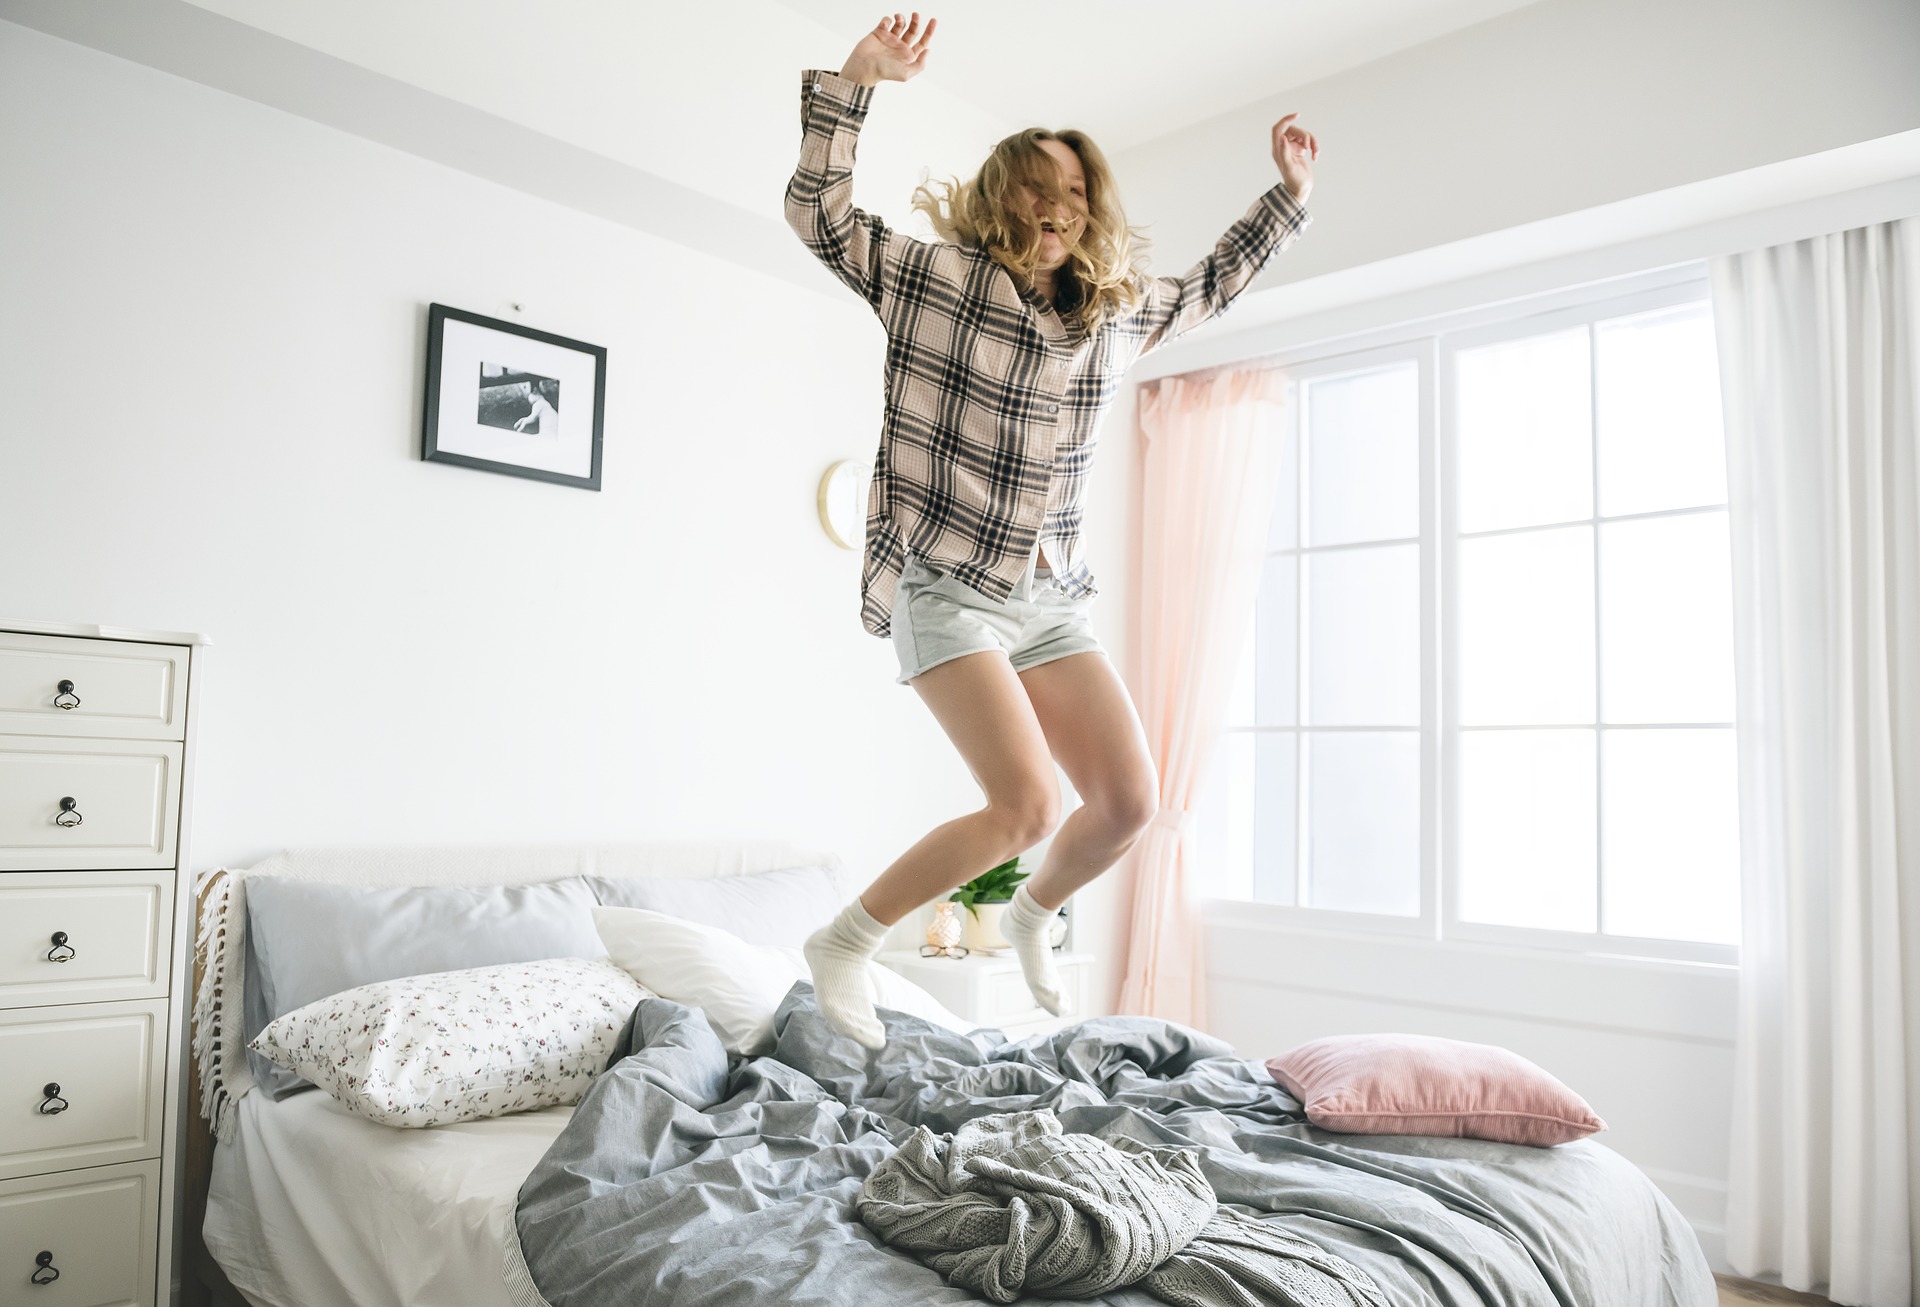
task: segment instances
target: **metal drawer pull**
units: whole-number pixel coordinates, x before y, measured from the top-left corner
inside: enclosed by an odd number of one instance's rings
[[[76,951],[69,943],[69,937],[66,931],[55,931],[51,937],[51,946],[46,955],[48,961],[56,963],[64,963],[73,959],[76,955]]]
[[[38,1112],[43,1115],[56,1115],[69,1109],[70,1104],[60,1093],[60,1084],[51,1082],[43,1087],[43,1101],[38,1107]]]
[[[54,822],[57,826],[68,828],[80,826],[83,821],[83,816],[77,811],[76,800],[72,797],[64,797],[59,801],[60,813],[54,818]]]
[[[70,710],[79,706],[81,702],[80,698],[74,693],[75,687],[74,682],[70,680],[61,680],[57,686],[57,693],[53,702],[56,707],[65,710]]]
[[[37,1268],[30,1278],[30,1282],[35,1285],[48,1285],[60,1278],[60,1272],[53,1264],[53,1254],[49,1251],[43,1250],[37,1254],[35,1260]]]

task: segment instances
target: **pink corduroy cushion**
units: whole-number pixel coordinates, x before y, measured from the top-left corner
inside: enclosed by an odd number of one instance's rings
[[[1310,1122],[1338,1132],[1468,1137],[1542,1147],[1573,1141],[1607,1128],[1583,1098],[1532,1062],[1504,1048],[1419,1035],[1385,1034],[1332,1037],[1309,1042],[1266,1062],[1273,1079],[1302,1103]]]

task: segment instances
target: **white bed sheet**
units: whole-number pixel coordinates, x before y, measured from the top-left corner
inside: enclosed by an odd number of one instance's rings
[[[253,1092],[234,1104],[234,1127],[215,1149],[205,1231],[206,1245],[239,1291],[258,1307],[518,1307],[505,1279],[510,1246],[517,1252],[513,1217],[518,1189],[573,1113],[571,1106],[425,1129],[392,1129],[352,1115],[325,1093],[310,1090],[277,1102]]]

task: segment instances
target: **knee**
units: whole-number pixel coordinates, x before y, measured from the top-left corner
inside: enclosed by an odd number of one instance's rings
[[[1103,822],[1115,838],[1129,843],[1138,838],[1154,818],[1159,806],[1157,779],[1149,772],[1133,778],[1115,787],[1102,796],[1098,806]]]
[[[1058,783],[1050,776],[1023,783],[989,805],[990,810],[998,814],[1011,855],[1023,852],[1049,837],[1059,825],[1061,814],[1061,799]]]

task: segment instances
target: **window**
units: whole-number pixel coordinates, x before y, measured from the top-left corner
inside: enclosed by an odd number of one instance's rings
[[[1344,926],[1679,957],[1730,959],[1738,923],[1730,572],[1723,446],[1711,312],[1695,283],[1432,332],[1380,348],[1292,364],[1286,461],[1227,736],[1200,815],[1200,853],[1212,894]]]

